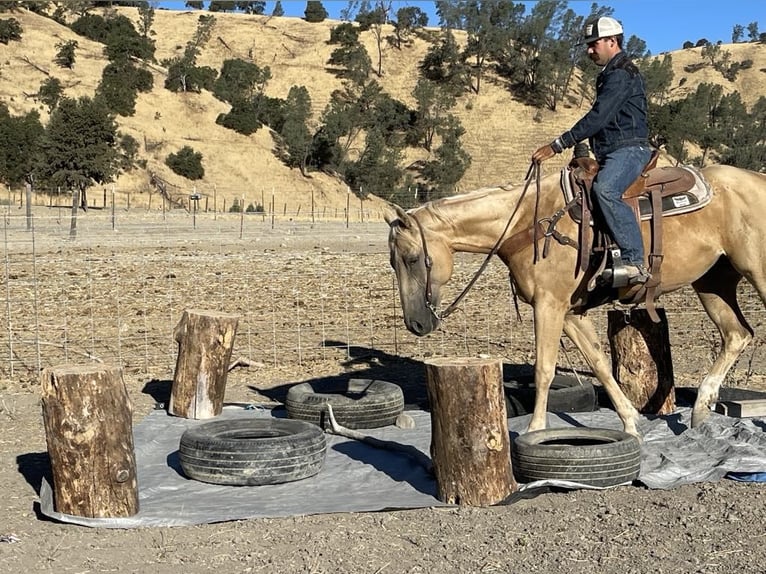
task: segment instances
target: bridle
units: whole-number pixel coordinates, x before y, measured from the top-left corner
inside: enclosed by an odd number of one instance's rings
[[[433,266],[433,261],[429,254],[423,226],[413,213],[410,217],[415,221],[418,228],[424,254],[425,280],[425,287],[424,294],[426,306],[437,320],[441,321],[454,312],[460,302],[467,294],[487,267],[491,259],[499,250],[510,226],[533,179],[536,183],[536,195],[534,221],[537,222],[540,191],[540,163],[533,161],[528,169],[523,190],[507,222],[503,231],[488,254],[480,267],[463,290],[445,310],[440,312],[432,302],[431,275],[431,270]],[[534,222],[533,227],[534,261],[538,262],[538,225]]]

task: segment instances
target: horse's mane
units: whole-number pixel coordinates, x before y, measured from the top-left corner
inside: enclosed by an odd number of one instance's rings
[[[430,201],[411,211],[419,212],[423,211],[438,219],[445,220],[447,217],[442,208],[449,207],[486,198],[498,194],[507,192],[516,188],[513,184],[507,183],[498,185],[488,186],[462,193]]]

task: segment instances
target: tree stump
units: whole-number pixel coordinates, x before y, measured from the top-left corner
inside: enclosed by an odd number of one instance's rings
[[[518,488],[513,477],[510,458],[510,441],[502,382],[502,364],[496,359],[462,358],[439,358],[426,361],[427,388],[431,411],[432,435],[431,452],[439,500],[447,503],[471,506],[486,506],[500,502]]]
[[[121,370],[115,367],[95,366],[67,366],[43,369],[41,376],[42,408],[47,442],[53,475],[54,505],[57,512],[84,517],[127,517],[138,513],[138,499],[131,408]]]
[[[667,414],[673,412],[675,408],[674,378],[670,348],[667,318],[664,308],[657,308],[660,323],[654,323],[645,309],[632,309],[629,315],[619,310],[609,310],[608,315],[608,335],[611,350],[613,374],[621,389],[639,412],[647,414]]]
[[[186,418],[199,419],[213,418],[222,412],[228,369],[239,317],[235,315],[200,310],[186,309],[173,334],[179,346],[177,361],[168,410],[170,414]]]

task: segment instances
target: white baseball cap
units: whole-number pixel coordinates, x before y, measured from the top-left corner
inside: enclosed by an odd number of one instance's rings
[[[601,38],[615,36],[623,33],[623,29],[620,23],[616,20],[610,17],[596,17],[586,21],[584,29],[584,38],[580,44],[587,44],[595,41]]]

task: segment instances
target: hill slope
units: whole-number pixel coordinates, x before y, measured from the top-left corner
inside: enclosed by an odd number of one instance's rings
[[[345,208],[348,193],[344,184],[322,173],[304,179],[297,170],[287,169],[273,154],[274,143],[266,128],[246,137],[214,124],[217,116],[229,108],[210,94],[176,94],[164,89],[164,69],[153,65],[154,90],[139,96],[134,117],[118,117],[119,128],[142,144],[140,155],[147,160],[147,168],[123,176],[115,183],[118,192],[150,192],[150,172],[168,182],[168,190],[180,199],[195,190],[229,204],[235,199],[268,205],[273,194],[276,209],[283,205],[307,207],[313,192],[316,205]],[[272,78],[265,90],[269,96],[284,98],[292,85],[305,85],[311,94],[314,122],[318,122],[332,92],[342,84],[325,66],[334,47],[327,44],[331,28],[339,22],[308,23],[300,19],[218,13],[211,39],[199,55],[198,64],[220,69],[224,60],[232,58],[252,59],[258,66],[271,68]],[[566,129],[587,110],[587,101],[580,107],[561,107],[556,113],[538,110],[515,101],[501,81],[484,81],[480,95],[465,95],[454,110],[467,130],[462,142],[472,157],[472,165],[460,184],[458,191],[509,181],[519,181],[526,171],[531,152]],[[93,95],[106,62],[101,46],[50,20],[24,10],[3,16],[16,18],[24,29],[22,41],[4,46],[5,57],[0,64],[0,96],[16,115],[37,106],[45,118],[45,109],[32,97],[49,74],[63,81],[68,96]],[[739,44],[722,46],[732,53],[732,61],[753,60],[753,67],[740,73],[734,85],[709,66],[690,75],[682,70],[687,65],[701,62],[701,48],[672,52],[675,74],[674,96],[683,97],[702,82],[721,83],[727,92],[736,89],[750,105],[763,93],[766,44]],[[430,44],[417,38],[413,45],[400,51],[388,45],[384,46],[382,87],[392,96],[414,106],[411,93],[417,79],[417,68]],[[199,12],[156,10],[153,28],[158,61],[181,54],[196,30]],[[195,184],[173,174],[164,164],[165,157],[186,145],[202,153],[206,176]],[[57,42],[77,40],[75,69],[61,69],[53,63]],[[374,60],[376,50],[371,32],[361,36]],[[118,10],[137,22],[137,10],[122,8]],[[409,160],[425,157],[413,151]],[[551,162],[546,171],[559,167]]]

